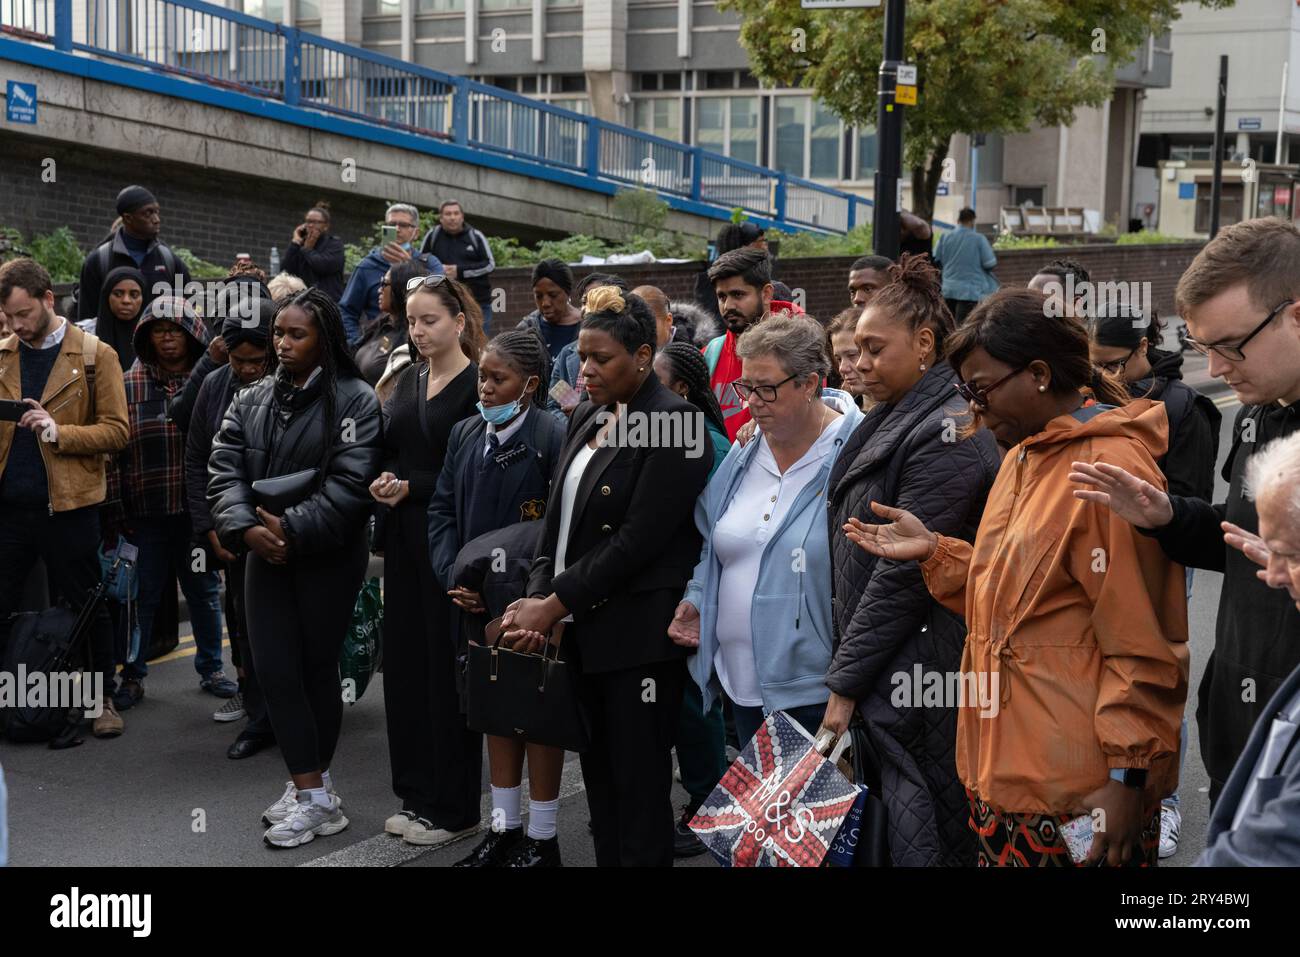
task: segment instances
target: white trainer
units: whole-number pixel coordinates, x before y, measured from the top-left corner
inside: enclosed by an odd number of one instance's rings
[[[436,827],[429,820],[422,818],[417,818],[409,823],[402,835],[403,841],[412,845],[425,846],[438,846],[452,842],[476,833],[481,829],[481,825],[475,825],[469,828],[458,831],[450,831],[444,828]]]
[[[399,837],[404,836],[408,827],[418,820],[418,816],[412,811],[402,810],[386,819],[384,826],[385,832]]]
[[[1163,806],[1161,810],[1161,829],[1159,847],[1159,859],[1166,859],[1173,856],[1177,853],[1180,834],[1181,820],[1181,813],[1177,807]]]
[[[349,826],[349,820],[341,813],[341,802],[337,795],[329,794],[329,805],[322,805],[312,801],[308,795],[300,794],[295,806],[285,819],[269,828],[264,835],[264,840],[270,847],[293,848],[312,841],[316,836],[329,836],[340,832]]]
[[[285,820],[297,804],[298,800],[298,790],[291,781],[286,782],[285,790],[281,797],[266,810],[262,816],[262,822],[268,826],[272,826]],[[331,786],[328,793],[334,797],[338,796]],[[343,802],[339,797],[339,804]]]

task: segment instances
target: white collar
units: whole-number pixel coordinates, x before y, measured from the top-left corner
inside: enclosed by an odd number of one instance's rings
[[[487,424],[487,435],[495,434],[500,445],[503,446],[519,431],[532,410],[531,405],[521,413],[507,426],[503,430],[499,430],[491,423]]]
[[[37,346],[29,346],[25,343],[22,343],[29,348],[43,350],[57,346],[63,341],[68,325],[67,321],[64,317],[56,316],[58,323],[54,331],[46,336],[41,345]]]

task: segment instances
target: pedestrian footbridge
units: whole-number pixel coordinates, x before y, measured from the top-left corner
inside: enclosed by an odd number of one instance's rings
[[[868,200],[786,174],[536,101],[480,82],[430,69],[197,0],[0,0],[0,76],[11,95],[5,132],[157,157],[216,170],[432,206],[451,192],[472,203],[477,215],[564,233],[618,234],[610,202],[620,189],[653,188],[671,206],[668,228],[708,236],[739,207],[763,225],[843,233],[869,216]],[[21,108],[32,83],[36,87],[35,123],[25,122]]]

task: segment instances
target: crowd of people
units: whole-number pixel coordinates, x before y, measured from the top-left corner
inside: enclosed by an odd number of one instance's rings
[[[810,734],[862,728],[864,783],[884,802],[889,863],[895,866],[1071,865],[1065,833],[1083,816],[1098,822],[1087,863],[1149,866],[1177,851],[1179,770],[1186,756],[1189,606],[1197,567],[1223,573],[1213,653],[1200,686],[1196,720],[1214,808],[1203,863],[1300,864],[1300,231],[1276,218],[1240,222],[1206,245],[1177,284],[1188,343],[1241,400],[1224,466],[1228,499],[1213,503],[1221,413],[1181,380],[1181,354],[1162,350],[1163,323],[1135,302],[1078,298],[1092,280],[1078,262],[1051,262],[1022,289],[996,288],[993,253],[968,217],[930,253],[929,226],[904,219],[913,252],[854,261],[841,314],[812,318],[776,278],[762,229],[750,223],[726,226],[694,301],[545,259],[531,273],[535,309],[493,337],[492,249],[453,199],[421,242],[418,209],[399,203],[385,211],[386,241],[344,279],[342,246],[321,203],[295,228],[282,276],[237,261],[211,315],[155,286],[185,269],[161,240],[158,200],[138,185],[121,191],[114,230],[85,260],[74,322],[58,314],[49,274],[27,258],[0,266],[0,396],[28,407],[0,428],[0,619],[22,606],[34,555],[54,597],[79,607],[100,577],[100,555],[128,542],[138,548],[138,600],[97,606],[84,650],[105,694],[92,734],[116,738],[145,697],[146,655],[128,649],[149,648],[165,597],[185,593],[200,687],[224,701],[214,720],[248,720],[227,753],[236,760],[277,745],[291,779],[262,815],[268,846],[296,847],[349,826],[332,765],[342,726],[339,655],[372,554],[384,564],[384,703],[395,806],[384,831],[412,845],[437,846],[478,832],[485,746],[492,812],[484,835],[456,866],[557,866],[562,748],[473,729],[466,715],[466,650],[491,638],[517,653],[551,650],[568,665],[590,736],[579,758],[599,866],[663,866],[706,850],[690,826],[730,761],[777,710]],[[628,440],[631,421],[698,424],[699,443]],[[934,698],[917,686],[923,674],[974,693]],[[673,809],[674,754],[687,805]],[[238,681],[222,669],[224,633]]]

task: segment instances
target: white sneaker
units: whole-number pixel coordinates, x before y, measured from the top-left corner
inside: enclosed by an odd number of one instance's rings
[[[423,818],[417,818],[408,824],[402,836],[403,841],[412,845],[425,846],[440,846],[471,835],[476,833],[481,829],[481,825],[475,825],[469,828],[454,832],[434,826],[431,822]]]
[[[419,819],[413,811],[402,810],[386,819],[384,829],[386,833],[398,836],[403,836],[410,825]]]
[[[285,820],[297,805],[298,801],[298,790],[291,781],[286,782],[285,790],[281,797],[266,810],[262,816],[262,822],[268,826],[272,826]],[[327,792],[333,797],[339,797],[331,786]],[[342,805],[341,797],[338,804]]]
[[[1177,852],[1180,833],[1181,819],[1181,813],[1177,807],[1163,806],[1161,812],[1161,829],[1159,847],[1159,859],[1165,859],[1171,857]]]
[[[328,836],[341,832],[350,824],[341,811],[341,802],[337,795],[329,794],[329,805],[322,805],[312,801],[308,795],[302,793],[287,818],[267,829],[263,839],[270,847],[293,848],[312,841],[317,836]]]

